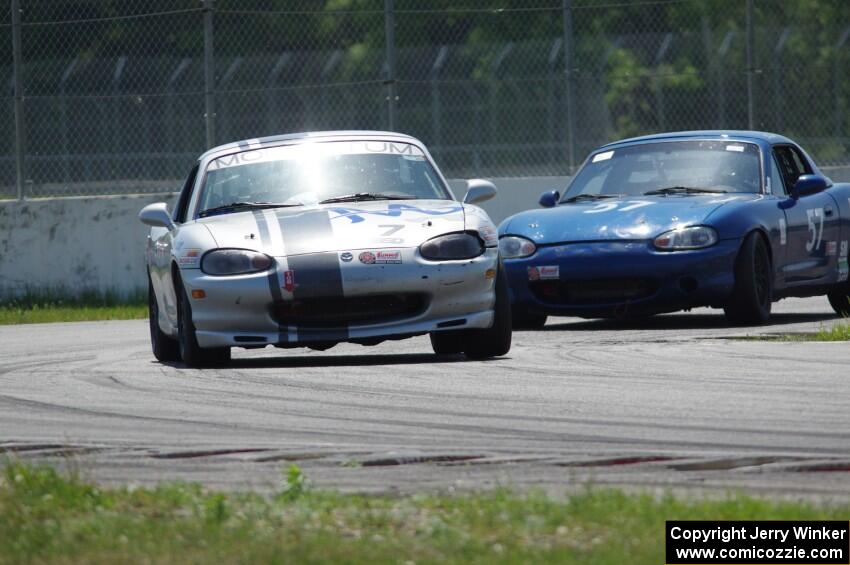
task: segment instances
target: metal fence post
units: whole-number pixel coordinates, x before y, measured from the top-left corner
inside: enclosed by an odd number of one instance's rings
[[[395,33],[394,0],[385,0],[385,24],[386,46],[387,75],[386,79],[387,91],[388,129],[395,132],[396,126],[397,97],[396,88],[396,56]]]
[[[203,0],[204,53],[205,108],[206,140],[207,148],[215,147],[215,72],[214,49],[213,26],[213,4],[214,0]]]
[[[568,159],[570,174],[574,174],[575,166],[575,113],[574,104],[576,99],[574,77],[574,47],[572,0],[563,0],[563,35],[566,96],[565,97],[567,129]]]
[[[12,37],[13,53],[14,101],[15,144],[16,182],[18,200],[24,200],[25,196],[24,186],[25,180],[25,135],[24,112],[24,88],[22,76],[22,53],[21,32],[20,11],[19,0],[11,0]]]
[[[755,55],[754,51],[755,47],[754,26],[754,0],[746,0],[746,52],[747,74],[747,98],[748,120],[748,129],[755,130],[754,85],[754,63]]]

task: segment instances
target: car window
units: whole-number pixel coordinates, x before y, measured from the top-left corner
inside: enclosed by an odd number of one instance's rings
[[[728,192],[759,193],[761,189],[760,151],[757,145],[751,143],[733,142],[725,140],[686,141],[645,143],[602,151],[591,156],[579,172],[564,195],[564,200],[581,194],[638,196],[654,190],[678,186],[724,190]]]
[[[776,160],[775,156],[771,156],[770,161],[771,166],[770,169],[770,181],[772,194],[781,195],[787,195],[787,189],[785,186],[783,178]]]
[[[806,174],[810,174],[812,171],[806,159],[801,155],[797,149],[790,146],[779,146],[774,148],[774,154],[777,159],[778,165],[785,181],[786,187],[792,187],[801,175]]]
[[[436,171],[421,149],[411,144],[379,141],[341,141],[335,142],[309,143],[263,148],[227,155],[211,161],[208,166],[198,206],[199,211],[236,202],[256,202],[313,205],[325,199],[359,193],[375,193],[385,195],[397,195],[418,199],[450,199],[449,194]]]
[[[177,198],[172,217],[174,221],[180,223],[185,222],[186,216],[186,212],[191,195],[193,186],[195,182],[199,168],[199,164],[196,163],[190,172]]]

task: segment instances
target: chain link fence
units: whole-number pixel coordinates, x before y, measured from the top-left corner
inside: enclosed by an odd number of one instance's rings
[[[622,137],[669,130],[724,128],[773,130],[797,138],[822,165],[850,165],[850,2],[843,0],[10,0],[9,10],[0,11],[0,80],[7,84],[0,100],[0,199],[174,191],[198,154],[213,144],[280,133],[328,129],[394,129],[422,138],[449,177],[568,175],[595,145]]]

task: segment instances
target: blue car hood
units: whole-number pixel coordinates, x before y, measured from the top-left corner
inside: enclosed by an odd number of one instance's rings
[[[641,196],[563,204],[553,208],[530,210],[508,218],[501,226],[500,235],[507,234],[521,235],[541,244],[548,244],[585,241],[620,240],[643,240],[653,238],[666,231],[684,226],[705,224],[709,216],[720,207],[728,203],[759,199],[759,194],[707,195]]]

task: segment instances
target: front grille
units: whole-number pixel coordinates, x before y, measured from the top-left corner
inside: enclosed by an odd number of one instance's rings
[[[618,278],[614,279],[597,279],[573,281],[536,281],[530,283],[531,290],[537,298],[544,302],[567,305],[612,304],[622,303],[647,297],[657,292],[659,286],[656,280],[649,278]]]
[[[360,324],[379,324],[415,316],[426,310],[426,295],[411,293],[394,293],[351,297],[313,298],[278,302],[272,306],[272,316],[279,324],[310,328],[332,328]]]

